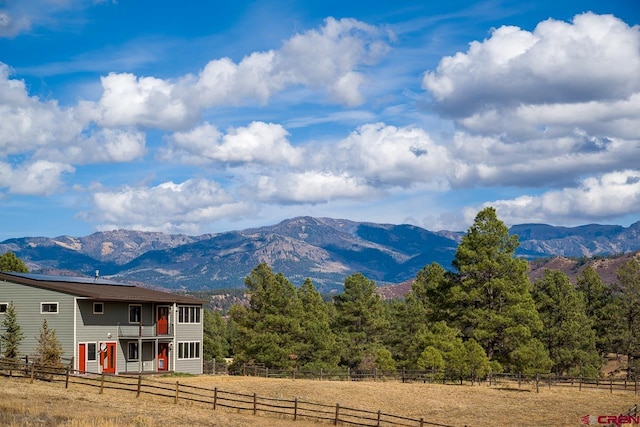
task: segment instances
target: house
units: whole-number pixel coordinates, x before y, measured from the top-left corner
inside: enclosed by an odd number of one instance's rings
[[[64,351],[63,358],[73,358],[73,368],[81,372],[121,374],[171,371],[198,374],[202,374],[203,328],[203,301],[192,297],[124,284],[98,278],[79,278],[0,272],[0,333],[4,333],[2,321],[9,304],[13,303],[24,338],[20,346],[20,352],[25,355],[35,355],[39,333],[45,318],[50,328],[54,329]]]

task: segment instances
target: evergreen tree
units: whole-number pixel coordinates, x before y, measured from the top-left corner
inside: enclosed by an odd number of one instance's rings
[[[586,314],[592,324],[596,337],[596,347],[600,355],[604,355],[610,352],[613,352],[619,339],[619,329],[616,325],[614,316],[617,311],[615,305],[615,299],[611,289],[605,285],[602,279],[597,273],[593,267],[587,266],[580,275],[577,276],[576,283],[577,290],[582,293],[585,301],[585,308]]]
[[[230,313],[235,334],[233,342],[234,356],[234,364],[251,363],[263,364],[267,367],[278,369],[291,369],[297,367],[300,354],[304,348],[304,344],[300,339],[302,335],[301,321],[302,315],[302,304],[294,286],[281,273],[275,274],[267,264],[261,262],[244,281],[250,295],[250,302],[249,307],[234,306]]]
[[[332,326],[337,336],[342,350],[341,359],[341,364],[355,369],[364,361],[365,353],[373,351],[381,346],[383,332],[389,325],[385,315],[385,310],[379,295],[375,293],[375,283],[360,273],[356,273],[345,278],[344,292],[334,297],[335,313]]]
[[[4,332],[0,337],[0,339],[2,350],[2,356],[11,360],[17,360],[20,353],[19,350],[20,344],[24,336],[17,319],[17,312],[12,301],[8,306],[2,323]]]
[[[26,273],[29,271],[25,263],[20,259],[12,252],[7,252],[0,256],[0,271],[5,272],[13,272]]]
[[[540,331],[542,325],[531,294],[531,285],[528,278],[526,261],[515,258],[515,251],[519,244],[517,236],[510,236],[507,228],[497,217],[494,208],[486,208],[478,213],[473,224],[458,246],[453,265],[457,272],[451,287],[447,293],[448,306],[452,308],[452,323],[460,328],[465,339],[474,338],[484,349],[490,361],[494,360],[505,366],[509,367],[512,361],[510,354],[514,351],[529,344],[536,332]]]
[[[228,328],[226,323],[220,312],[214,312],[205,308],[203,311],[203,355],[206,360],[215,360],[223,364],[225,357],[229,356]]]
[[[426,266],[417,273],[415,280],[412,284],[411,294],[421,303],[424,308],[427,319],[432,321],[449,320],[451,316],[451,308],[446,296],[451,284],[450,281],[450,275],[439,263],[435,262]]]
[[[554,364],[552,370],[558,374],[581,375],[593,377],[599,375],[601,364],[596,348],[595,333],[587,316],[585,308],[585,303],[581,293],[574,286],[567,275],[558,270],[546,270],[542,279],[535,281],[533,295],[544,326],[543,330],[539,334],[541,341],[545,346]]]
[[[396,300],[384,303],[388,313],[389,326],[385,331],[383,337],[384,344],[390,351],[398,367],[403,368],[413,369],[417,366],[416,364],[422,350],[414,345],[414,340],[416,335],[426,330],[428,322],[427,319],[427,313],[421,301],[417,298],[413,292],[409,292],[404,300]]]
[[[619,301],[622,333],[622,343],[623,349],[628,358],[629,370],[629,374],[636,373],[638,368],[638,362],[640,362],[640,263],[635,259],[631,259],[622,265],[616,272],[617,277],[620,285],[620,297]]]
[[[298,361],[300,368],[313,369],[331,369],[336,368],[340,359],[336,337],[330,326],[329,309],[310,279],[306,279],[298,291],[298,295],[302,304],[301,325],[301,334],[300,341],[302,345],[299,351]]]
[[[51,367],[61,367],[61,359],[63,352],[62,346],[57,338],[55,330],[50,329],[46,318],[45,318],[41,327],[39,336],[36,337],[37,341],[36,353],[40,366]]]

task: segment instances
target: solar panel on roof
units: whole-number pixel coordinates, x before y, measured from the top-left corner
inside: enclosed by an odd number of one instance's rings
[[[134,285],[108,280],[101,278],[84,277],[66,276],[44,275],[40,274],[11,272],[10,274],[34,280],[54,282],[64,282],[88,284],[110,285],[130,287],[135,287]]]

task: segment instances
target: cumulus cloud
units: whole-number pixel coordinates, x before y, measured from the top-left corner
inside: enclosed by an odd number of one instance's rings
[[[202,179],[191,179],[180,183],[168,181],[153,187],[143,186],[124,186],[116,190],[98,190],[93,195],[93,208],[91,212],[85,212],[82,216],[88,220],[98,223],[102,229],[124,228],[151,231],[160,231],[178,233],[197,233],[202,225],[212,223],[220,219],[247,214],[251,209],[248,203],[236,200],[216,183]]]
[[[631,169],[612,172],[583,179],[577,187],[550,191],[538,196],[523,196],[509,200],[501,200],[485,203],[484,206],[494,206],[502,220],[510,224],[515,224],[527,222],[548,222],[566,224],[577,224],[588,222],[599,221],[640,211],[640,171]],[[478,210],[469,208],[466,213],[469,217]]]
[[[361,87],[365,80],[360,68],[377,63],[390,48],[386,42],[387,34],[379,29],[356,20],[327,18],[323,27],[298,34],[285,41],[280,49],[246,55],[238,64],[227,58],[211,60],[197,75],[188,75],[171,81],[152,77],[140,77],[126,73],[112,73],[102,79],[103,94],[96,103],[86,102],[83,106],[98,124],[108,126],[124,126],[137,125],[176,130],[193,125],[203,109],[223,105],[237,105],[243,103],[266,103],[272,95],[290,87],[300,85],[324,92],[330,101],[349,106],[359,105],[363,102]]]
[[[448,113],[457,117],[463,117],[485,109],[517,106],[521,104],[550,104],[571,102],[606,101],[623,99],[640,90],[640,26],[631,27],[614,16],[585,13],[574,17],[571,23],[549,19],[538,24],[533,32],[510,26],[503,26],[493,31],[490,38],[481,42],[472,42],[467,52],[443,58],[434,72],[426,72],[422,86],[431,92],[440,107]]]
[[[16,168],[6,163],[0,163],[0,187],[4,187],[8,188],[9,193],[25,195],[36,195],[40,196],[53,194],[62,184],[62,175],[66,173],[72,173],[76,170],[71,166],[67,164],[51,162],[44,160],[40,160],[32,163],[24,164]]]
[[[246,127],[231,128],[224,134],[211,124],[205,123],[187,132],[177,132],[170,137],[171,147],[162,157],[167,158],[179,158],[186,162],[193,163],[201,163],[216,162],[236,164],[249,163],[271,165],[276,165],[280,164],[292,166],[298,165],[302,162],[303,154],[301,149],[293,147],[287,139],[288,132],[282,125],[262,122],[252,122]]]

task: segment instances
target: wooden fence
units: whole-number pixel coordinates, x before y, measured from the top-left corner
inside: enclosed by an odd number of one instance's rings
[[[448,377],[445,372],[436,370],[353,370],[349,369],[335,370],[277,370],[258,365],[244,365],[239,374],[247,376],[257,376],[269,378],[309,379],[320,380],[349,381],[393,381],[447,384],[486,384],[490,386],[505,386],[523,388],[535,388],[537,393],[542,387],[570,387],[580,389],[599,389],[612,391],[623,391],[634,392],[637,396],[639,384],[637,378],[596,378],[561,376],[553,374],[540,374],[533,376],[527,376],[520,374],[508,374],[494,373],[480,379],[469,377]]]
[[[178,381],[171,383],[146,375],[126,375],[88,374],[78,375],[69,365],[55,368],[4,360],[0,362],[0,369],[9,376],[30,378],[31,382],[40,379],[64,383],[66,389],[73,385],[95,387],[101,395],[108,389],[134,392],[137,398],[144,394],[170,399],[176,404],[182,401],[196,402],[212,409],[227,408],[243,411],[256,415],[267,415],[289,417],[295,420],[304,419],[328,422],[334,425],[343,424],[367,427],[399,426],[414,427],[432,426],[451,427],[450,425],[430,422],[422,418],[418,419],[375,411],[353,408],[338,404],[330,405],[299,399],[283,399],[260,396],[255,393],[251,394],[240,393],[185,384]]]

